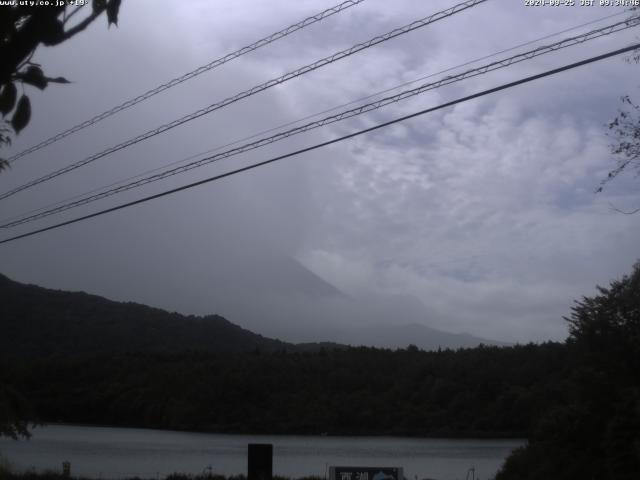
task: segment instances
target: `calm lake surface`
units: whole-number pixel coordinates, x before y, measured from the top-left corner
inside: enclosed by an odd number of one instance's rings
[[[525,442],[520,440],[477,440],[421,439],[390,437],[337,437],[204,434],[154,430],[100,427],[50,425],[36,428],[31,439],[27,441],[14,441],[4,438],[0,439],[0,453],[16,470],[37,469],[61,470],[62,461],[70,461],[72,475],[100,478],[117,478],[136,476],[161,479],[172,472],[199,474],[210,472],[227,475],[247,473],[247,443],[270,443],[274,445],[273,469],[275,475],[294,477],[313,475],[324,477],[327,466],[380,466],[403,467],[405,477],[411,480],[428,477],[439,480],[465,479],[469,468],[475,467],[475,479],[491,479],[511,451]]]

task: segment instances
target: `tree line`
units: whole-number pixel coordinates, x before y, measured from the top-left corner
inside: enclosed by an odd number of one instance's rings
[[[492,437],[523,437],[531,431],[531,421],[565,394],[565,386],[570,362],[565,345],[556,343],[502,348],[494,347],[426,352],[413,347],[394,351],[369,348],[325,349],[315,352],[262,352],[258,349],[251,353],[221,354],[190,352],[178,354],[135,354],[34,360],[17,363],[9,359],[0,365],[4,378],[27,398],[40,421],[115,425],[218,432]]]
[[[1,415],[9,414],[9,426],[22,427],[27,420],[238,433],[389,435],[448,437],[526,437],[529,441],[508,458],[495,480],[599,478],[620,480],[635,479],[640,468],[640,262],[629,275],[598,289],[598,294],[577,301],[568,319],[569,336],[566,342],[425,352],[413,347],[397,350],[366,348],[323,348],[313,351],[288,350],[266,343],[267,351],[256,345],[251,352],[186,351],[64,355],[56,350],[45,356],[21,357],[0,354]],[[11,405],[19,407],[21,412],[11,411]],[[2,401],[2,395],[15,401]]]

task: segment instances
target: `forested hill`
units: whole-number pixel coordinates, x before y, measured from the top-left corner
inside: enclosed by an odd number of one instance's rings
[[[222,353],[246,352],[255,350],[272,351],[295,348],[293,345],[267,338],[244,329],[217,315],[201,317],[182,315],[138,304],[117,302],[81,292],[65,292],[19,283],[0,275],[0,351],[4,356],[27,358],[58,356],[62,357],[121,353],[130,352],[165,353],[188,351],[203,351]]]
[[[563,344],[550,344],[512,347],[483,347],[463,350],[421,351],[414,347],[396,351],[367,348],[334,349],[303,353],[293,352],[218,354],[204,353],[111,355],[45,360],[0,361],[0,379],[11,385],[27,399],[35,418],[41,421],[236,433],[360,435],[397,435],[475,437],[521,437],[530,432],[533,420],[566,397],[563,390],[567,377],[567,350]]]
[[[635,265],[632,274],[598,289],[598,295],[577,301],[568,318],[569,336],[566,342],[423,352],[416,347],[393,350],[366,348],[318,349],[309,353],[247,332],[219,317],[185,317],[142,306],[117,303],[89,295],[51,291],[0,279],[0,411],[9,422],[0,426],[21,433],[28,420],[54,421],[223,432],[365,434],[437,436],[528,436],[528,444],[513,453],[495,478],[502,480],[575,479],[636,480],[640,467],[640,262]],[[175,326],[192,323],[188,334]],[[42,350],[59,354],[42,358]]]

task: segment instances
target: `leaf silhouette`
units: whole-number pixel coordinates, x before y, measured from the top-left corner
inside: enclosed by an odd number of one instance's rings
[[[44,45],[50,46],[55,45],[63,41],[64,37],[64,27],[62,22],[54,17],[52,18],[47,18],[39,25],[41,40]]]
[[[63,77],[59,77],[51,78],[47,77],[47,79],[49,82],[56,83],[65,84],[69,84],[71,83],[70,81]]]
[[[35,66],[31,66],[21,75],[21,79],[25,82],[38,88],[42,90],[47,87],[48,81],[44,75],[44,73],[40,67]]]
[[[106,7],[107,13],[108,25],[115,24],[117,27],[119,8],[120,8],[121,0],[110,0]]]
[[[18,133],[26,127],[29,122],[31,114],[31,107],[29,98],[23,94],[18,102],[16,110],[11,121],[11,124],[16,133]]]
[[[101,11],[105,8],[106,4],[106,0],[93,0],[92,2],[92,6],[94,13],[97,12]]]
[[[0,111],[4,117],[14,108],[17,96],[17,89],[13,83],[9,83],[5,85],[0,94]]]

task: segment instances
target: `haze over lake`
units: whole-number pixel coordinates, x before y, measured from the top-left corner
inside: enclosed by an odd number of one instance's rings
[[[333,465],[376,466],[401,466],[407,479],[430,477],[440,480],[452,480],[464,478],[469,468],[475,467],[476,478],[485,479],[492,477],[508,454],[524,442],[518,440],[426,439],[388,437],[349,437],[229,435],[119,428],[51,425],[35,429],[31,440],[18,442],[0,438],[0,453],[17,469],[49,469],[60,470],[63,461],[70,461],[72,475],[100,478],[121,478],[127,476],[160,478],[173,472],[200,474],[209,472],[228,475],[247,473],[247,443],[272,443],[274,447],[274,475],[297,477],[312,475],[324,477],[327,467]]]

